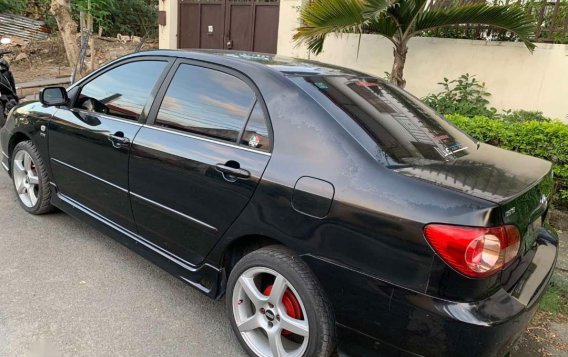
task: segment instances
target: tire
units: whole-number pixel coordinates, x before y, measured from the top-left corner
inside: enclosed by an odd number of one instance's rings
[[[0,104],[0,128],[1,128],[5,125],[6,121],[6,117],[4,112],[4,108],[2,104]]]
[[[14,187],[21,207],[29,213],[36,215],[44,214],[53,211],[54,207],[50,204],[51,192],[46,167],[35,145],[30,141],[24,141],[17,144],[13,151],[11,158],[11,170]]]
[[[292,357],[309,356],[329,357],[335,350],[335,322],[330,303],[317,280],[306,264],[290,250],[281,246],[268,246],[249,253],[237,262],[231,273],[227,284],[226,307],[233,330],[245,350],[252,356],[269,357],[279,355],[274,352],[286,347],[285,352]]]

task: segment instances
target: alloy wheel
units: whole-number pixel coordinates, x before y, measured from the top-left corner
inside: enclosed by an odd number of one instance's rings
[[[303,356],[307,349],[309,340],[309,323],[304,305],[297,292],[288,280],[282,275],[271,269],[262,267],[256,267],[246,270],[237,280],[233,293],[233,312],[236,324],[242,337],[251,350],[259,356],[266,357],[296,357]]]
[[[21,150],[15,154],[13,162],[13,172],[15,188],[21,202],[28,208],[33,208],[37,204],[39,195],[39,179],[35,164],[30,154],[23,150]]]

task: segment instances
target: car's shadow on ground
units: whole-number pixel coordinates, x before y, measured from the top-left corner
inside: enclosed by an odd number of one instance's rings
[[[53,350],[57,355],[190,356],[220,355],[227,356],[244,355],[232,332],[221,301],[214,301],[93,228],[60,212],[39,216],[29,215],[20,208],[9,178],[3,173],[0,177],[0,304],[0,355],[29,355],[38,349]]]

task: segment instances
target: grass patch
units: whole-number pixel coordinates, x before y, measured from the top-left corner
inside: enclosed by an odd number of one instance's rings
[[[560,314],[568,315],[568,297],[565,295],[568,293],[556,286],[552,285],[547,289],[540,303],[540,308],[544,311],[554,314]]]
[[[557,271],[542,298],[540,304],[540,309],[550,315],[555,320],[565,320],[568,316],[568,288],[567,277],[563,274]]]

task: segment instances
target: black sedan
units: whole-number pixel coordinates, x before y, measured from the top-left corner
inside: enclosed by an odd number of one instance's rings
[[[225,298],[229,320],[244,349],[252,356],[328,356],[338,350],[354,355],[388,354],[504,356],[528,324],[553,272],[557,254],[557,238],[544,224],[553,188],[551,163],[482,144],[467,136],[408,93],[370,75],[318,63],[256,53],[152,51],[121,57],[68,88],[44,88],[40,102],[25,103],[12,111],[1,133],[2,165],[12,177],[22,208],[32,214],[43,214],[57,208],[93,224],[210,297]]]

